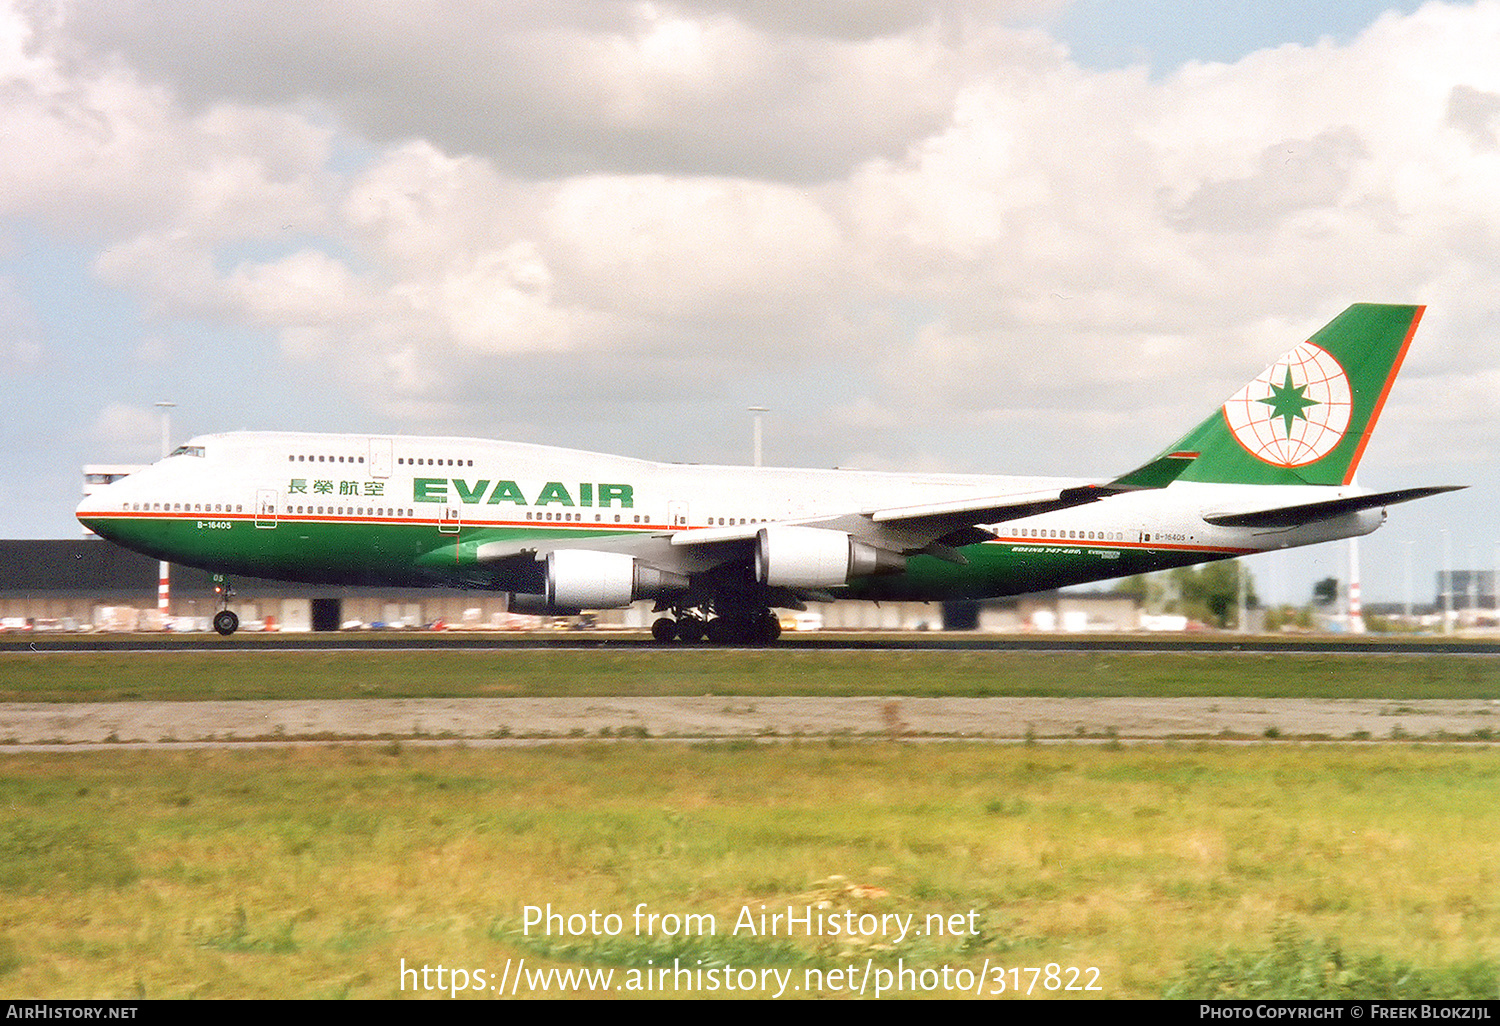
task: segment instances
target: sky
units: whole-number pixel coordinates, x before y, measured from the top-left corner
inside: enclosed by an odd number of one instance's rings
[[[173,401],[172,437],[239,429],[451,434],[514,439],[705,464],[749,462],[752,406],[765,406],[765,461],[786,465],[1113,477],[1157,454],[1283,353],[1354,301],[1421,303],[1429,307],[1359,473],[1371,489],[1467,483],[1469,490],[1400,507],[1362,547],[1366,601],[1430,598],[1446,545],[1456,567],[1491,568],[1500,556],[1500,0],[1240,5],[1140,0],[731,0],[522,2],[178,0],[4,0],[0,19],[0,538],[74,537],[83,463],[150,461],[160,450],[159,400]],[[1303,603],[1318,578],[1348,576],[1341,546],[1252,558],[1262,597]]]

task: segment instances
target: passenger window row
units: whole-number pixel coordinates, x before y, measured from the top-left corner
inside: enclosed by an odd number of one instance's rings
[[[289,462],[350,463],[364,464],[365,460],[364,456],[344,456],[293,454],[289,454],[288,458]]]
[[[360,507],[306,506],[299,505],[285,507],[284,515],[304,514],[319,515],[337,515],[410,517],[414,516],[414,509]]]
[[[526,520],[541,521],[584,522],[584,515],[579,513],[527,511]],[[649,518],[643,519],[642,515],[634,515],[633,522],[637,524],[650,523]],[[603,514],[594,513],[594,523],[601,523],[605,522]],[[613,523],[621,523],[625,522],[621,514],[613,514]]]

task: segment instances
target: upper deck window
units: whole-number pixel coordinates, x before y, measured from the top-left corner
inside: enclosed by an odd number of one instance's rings
[[[205,456],[205,450],[203,446],[191,445],[181,445],[169,454],[169,458],[182,455],[198,457],[201,458]]]

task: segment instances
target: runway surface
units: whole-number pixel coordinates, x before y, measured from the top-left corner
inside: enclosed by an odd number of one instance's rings
[[[1500,740],[1500,700],[1438,700],[1199,698],[940,698],[708,697],[496,698],[0,703],[0,750],[45,749],[84,750],[137,744],[151,746],[396,740],[488,744],[590,739],[876,738],[1018,740],[1302,739],[1352,741],[1406,739]],[[1483,638],[1237,636],[1225,634],[1151,635],[997,635],[966,632],[930,633],[809,632],[786,635],[776,647],[787,651],[842,650],[1210,652],[1284,654],[1332,653],[1465,655],[1485,659],[1500,656],[1500,645]],[[0,637],[0,652],[208,652],[600,649],[625,651],[657,648],[644,633],[612,631],[526,633],[454,632],[198,635],[13,634]]]
[[[1460,637],[1389,635],[1331,636],[1241,635],[1213,632],[1160,635],[1126,634],[1080,635],[1054,634],[996,634],[973,632],[788,632],[772,647],[793,650],[1128,651],[1207,651],[1277,653],[1451,654],[1500,657],[1500,637]],[[387,651],[533,649],[625,649],[662,647],[645,632],[592,630],[545,632],[393,632],[245,633],[226,638],[202,634],[73,634],[53,633],[0,635],[0,651],[63,652],[158,651]]]
[[[1439,700],[1200,698],[702,698],[546,698],[70,703],[0,703],[0,752],[28,750],[99,750],[135,745],[178,747],[225,744],[401,740],[480,744],[597,739],[722,740],[740,739],[1031,740],[1204,740],[1351,741],[1440,740],[1500,741],[1500,700]]]

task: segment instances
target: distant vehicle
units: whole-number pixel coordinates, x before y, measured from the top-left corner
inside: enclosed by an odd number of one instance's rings
[[[341,585],[475,587],[509,592],[512,611],[560,617],[654,598],[661,617],[652,630],[659,640],[770,641],[782,631],[774,609],[802,610],[810,600],[969,600],[1016,594],[1368,534],[1384,523],[1387,506],[1451,490],[1443,485],[1373,493],[1353,485],[1354,474],[1422,314],[1423,307],[1358,304],[1284,355],[1160,455],[1112,481],[675,465],[527,444],[459,438],[244,432],[196,437],[162,461],[93,493],[77,509],[86,528],[137,552],[219,573]],[[225,607],[213,621],[220,634],[234,633],[239,619]]]

